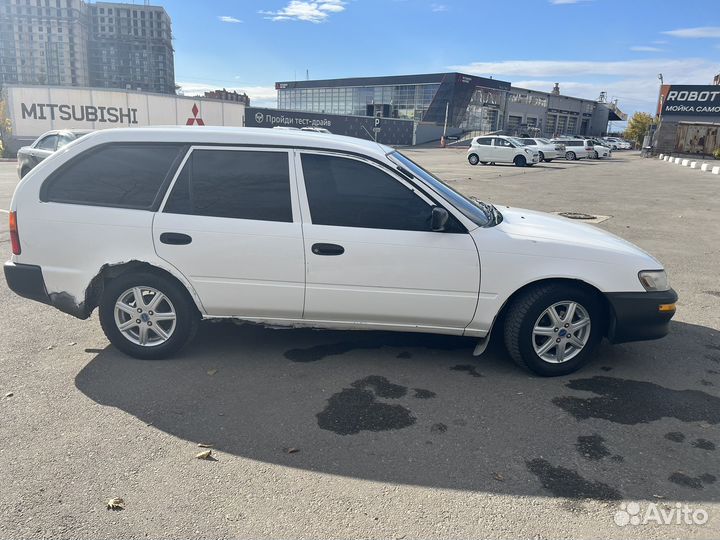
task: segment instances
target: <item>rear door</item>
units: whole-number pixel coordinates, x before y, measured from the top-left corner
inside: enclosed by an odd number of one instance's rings
[[[154,243],[158,255],[178,268],[195,288],[207,313],[214,316],[226,316],[297,319],[302,317],[305,275],[302,231],[293,166],[290,150],[225,147],[198,147],[190,150],[159,213],[155,217],[153,228]]]
[[[406,181],[371,161],[353,157],[312,151],[297,151],[296,164],[303,217],[307,279],[304,318],[311,320],[335,321],[390,326],[441,328],[450,333],[461,333],[473,317],[477,302],[480,274],[477,249],[470,235],[460,222],[451,216],[446,232],[431,232],[430,217],[435,202]]]

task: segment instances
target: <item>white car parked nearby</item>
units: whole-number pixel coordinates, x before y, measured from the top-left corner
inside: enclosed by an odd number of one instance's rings
[[[539,155],[539,162],[551,162],[556,159],[565,157],[565,147],[560,144],[552,143],[549,139],[541,138],[519,138],[519,141],[526,145],[528,147],[537,151]]]
[[[566,160],[572,161],[585,158],[594,158],[594,149],[591,140],[574,138],[557,138],[552,140],[551,142],[565,146],[565,156]]]
[[[109,340],[119,349],[137,358],[160,358],[175,354],[193,335],[201,319],[230,318],[274,325],[405,331],[473,336],[482,339],[475,352],[480,355],[492,331],[502,336],[513,360],[541,375],[561,375],[579,369],[605,335],[613,342],[658,338],[666,335],[677,297],[660,262],[640,249],[600,229],[543,213],[494,205],[463,196],[396,150],[370,141],[319,133],[252,128],[174,127],[100,130],[74,142],[44,160],[18,183],[10,208],[11,259],[3,267],[9,287],[19,295],[48,304],[84,320],[98,307],[100,322]]]
[[[467,153],[467,159],[471,165],[483,164],[508,163],[512,163],[521,167],[534,165],[540,161],[539,154],[535,149],[527,147],[518,139],[512,137],[502,136],[484,136],[474,138]]]
[[[602,141],[595,139],[590,140],[593,147],[592,157],[595,159],[609,158],[612,157],[612,150],[610,146],[606,146]]]

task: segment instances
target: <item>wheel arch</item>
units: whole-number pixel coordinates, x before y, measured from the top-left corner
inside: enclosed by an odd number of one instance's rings
[[[160,267],[145,261],[133,260],[120,263],[103,265],[91,281],[86,290],[83,305],[84,310],[88,316],[100,304],[106,285],[115,278],[130,273],[148,272],[172,281],[181,287],[186,293],[201,315],[206,313],[197,293],[189,282],[182,276],[177,275],[168,269]]]
[[[599,288],[585,281],[575,278],[554,277],[550,278],[543,278],[527,283],[508,296],[498,311],[489,333],[494,331],[497,325],[502,326],[509,307],[513,301],[525,293],[530,290],[544,285],[561,284],[571,285],[582,289],[592,294],[598,299],[598,303],[602,306],[607,323],[604,329],[604,335],[607,335],[608,330],[611,326],[611,317],[613,317],[613,310],[607,298]]]

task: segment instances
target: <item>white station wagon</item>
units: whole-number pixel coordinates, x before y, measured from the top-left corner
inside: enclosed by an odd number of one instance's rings
[[[140,359],[172,356],[191,338],[202,318],[232,318],[274,325],[426,332],[479,337],[477,355],[483,351],[492,330],[502,336],[513,359],[538,374],[557,375],[572,372],[583,364],[604,335],[614,342],[658,338],[666,335],[677,297],[659,261],[631,244],[600,229],[542,213],[496,206],[460,194],[399,152],[372,142],[327,134],[260,129],[174,127],[103,130],[80,138],[39,164],[18,185],[11,204],[10,223],[12,258],[4,267],[9,287],[21,296],[44,302],[84,320],[97,306],[103,331],[117,348]]]

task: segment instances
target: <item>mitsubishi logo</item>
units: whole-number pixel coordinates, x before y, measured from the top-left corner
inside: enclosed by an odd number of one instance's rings
[[[186,125],[188,126],[198,124],[196,125],[205,126],[203,119],[200,117],[198,117],[199,109],[197,105],[198,104],[194,104],[191,111],[192,111],[193,116],[187,119]]]
[[[259,112],[255,114],[255,119],[258,124],[259,124],[263,123],[264,117],[263,113]]]

